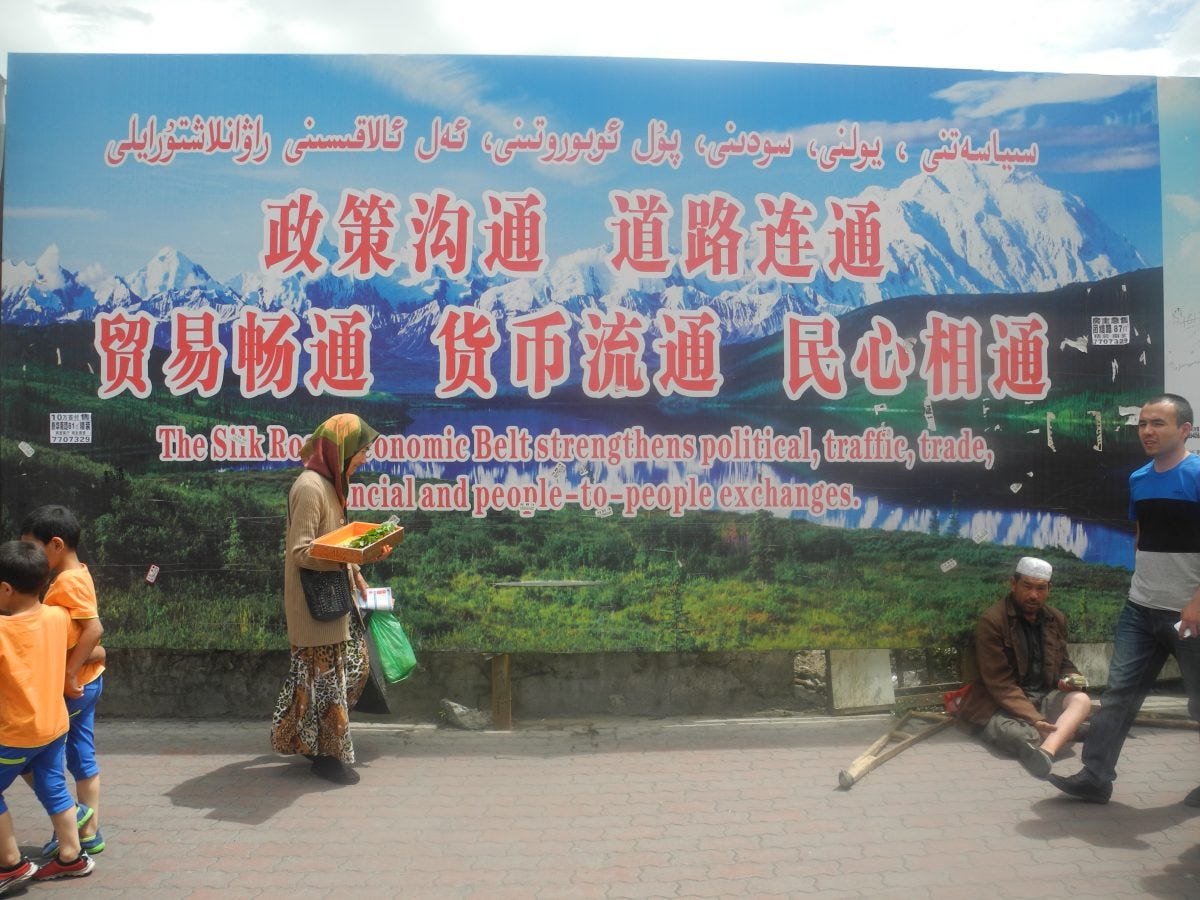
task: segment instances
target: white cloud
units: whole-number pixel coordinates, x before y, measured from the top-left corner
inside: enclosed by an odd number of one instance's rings
[[[1155,143],[1148,142],[1140,144],[1115,147],[1104,153],[1094,154],[1090,153],[1062,158],[1055,163],[1053,171],[1083,173],[1129,171],[1153,167],[1159,164],[1159,146]]]
[[[88,221],[99,221],[105,219],[106,215],[102,211],[90,208],[54,207],[14,207],[6,206],[4,210],[5,218],[35,220],[74,219]]]
[[[1048,104],[1088,102],[1109,99],[1143,85],[1148,86],[1154,82],[1144,77],[1119,77],[1091,75],[1050,75],[961,81],[933,95],[955,105],[954,111],[955,117],[994,117],[1012,111]]]
[[[1169,194],[1164,198],[1166,205],[1186,218],[1189,222],[1200,222],[1200,199],[1192,195],[1186,195],[1185,194]],[[1193,234],[1192,239],[1196,239]]]

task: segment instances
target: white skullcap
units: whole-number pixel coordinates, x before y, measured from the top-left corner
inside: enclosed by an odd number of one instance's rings
[[[1050,581],[1052,574],[1052,566],[1042,559],[1031,557],[1022,557],[1018,562],[1015,570],[1017,575],[1022,575],[1039,580]]]

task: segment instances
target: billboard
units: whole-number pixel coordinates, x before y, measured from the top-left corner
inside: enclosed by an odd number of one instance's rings
[[[421,56],[122,56],[11,54],[4,178],[0,508],[8,535],[28,507],[55,500],[79,509],[111,640],[131,646],[282,647],[281,569],[284,502],[304,437],[332,412],[357,412],[382,433],[349,498],[354,519],[401,521],[406,542],[367,576],[399,597],[399,614],[422,649],[652,650],[918,646],[967,633],[1019,554],[1037,552],[1057,564],[1055,596],[1080,638],[1103,639],[1124,596],[1133,555],[1124,479],[1143,458],[1131,420],[1144,398],[1167,387],[1186,393],[1196,364],[1193,236],[1200,181],[1189,145],[1200,116],[1197,86],[1187,79],[656,60]]]

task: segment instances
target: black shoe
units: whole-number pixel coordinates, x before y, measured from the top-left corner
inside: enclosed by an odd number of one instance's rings
[[[1053,761],[1049,753],[1040,747],[1029,743],[1025,743],[1021,745],[1019,757],[1023,766],[1033,777],[1044,780],[1050,775]]]
[[[1072,739],[1076,742],[1082,743],[1087,740],[1091,725],[1090,721],[1083,721],[1078,727]]]
[[[350,785],[357,784],[360,779],[359,774],[336,758],[328,756],[319,756],[313,761],[312,770],[314,775],[337,784]]]
[[[1187,794],[1183,801],[1186,806],[1193,807],[1200,807],[1200,787],[1197,787]]]
[[[1065,777],[1052,774],[1048,776],[1048,781],[1060,790],[1072,797],[1088,802],[1102,804],[1107,803],[1111,797],[1112,791],[1112,783],[1098,780],[1085,768],[1071,776]]]

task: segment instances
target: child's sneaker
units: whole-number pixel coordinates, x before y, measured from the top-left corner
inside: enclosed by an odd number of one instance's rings
[[[33,874],[33,880],[38,881],[50,880],[68,877],[82,877],[88,875],[93,870],[95,863],[86,852],[81,852],[78,858],[70,863],[64,863],[57,857],[42,865]]]
[[[98,829],[95,834],[88,838],[81,837],[80,841],[82,850],[93,856],[102,852],[105,848],[106,844],[101,833]]]
[[[30,861],[27,857],[22,857],[19,863],[10,870],[0,870],[0,894],[4,894],[18,885],[32,878],[38,870],[38,866]]]
[[[92,817],[94,813],[94,809],[82,803],[77,803],[76,808],[76,815],[77,827],[81,829]],[[59,845],[57,835],[52,833],[51,839],[42,847],[42,857],[48,859],[57,855]],[[101,849],[103,849],[103,843],[101,840]],[[91,848],[83,847],[86,850]]]

